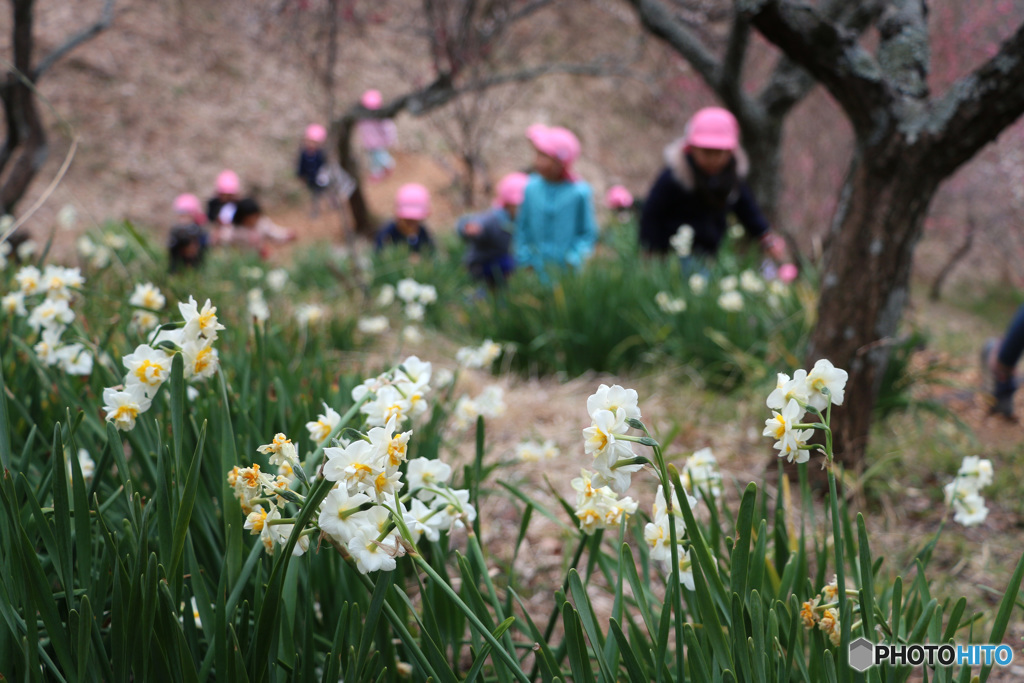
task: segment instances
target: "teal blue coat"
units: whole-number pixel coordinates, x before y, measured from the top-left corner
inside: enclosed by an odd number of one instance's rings
[[[587,183],[581,181],[552,183],[533,173],[525,190],[524,199],[519,209],[516,224],[516,267],[531,267],[542,275],[549,268],[580,267],[593,251],[598,233],[593,206],[592,191]]]

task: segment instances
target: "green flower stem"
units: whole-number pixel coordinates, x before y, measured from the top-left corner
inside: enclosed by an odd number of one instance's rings
[[[850,641],[850,608],[846,592],[845,565],[837,491],[834,469],[832,465],[831,431],[826,429],[826,456],[828,464],[827,471],[828,475],[833,533],[833,541],[835,552],[838,598],[841,627],[841,643],[838,649],[839,664],[838,669],[845,670],[845,665],[848,659],[847,645]]]
[[[296,520],[295,518],[282,518],[278,519],[270,520],[264,523],[270,526],[278,525],[295,524]]]
[[[637,457],[619,460],[611,466],[612,470],[625,466],[638,465],[636,464],[642,465],[651,464],[650,460],[642,456],[637,456]]]
[[[412,552],[408,554],[413,560],[448,596],[463,612],[474,627],[491,646],[493,652],[509,669],[515,678],[523,683],[531,683],[513,653],[509,653],[488,630],[469,606],[465,604],[455,591],[451,587],[422,557],[418,552]]]
[[[672,568],[669,577],[675,597],[673,608],[675,613],[676,659],[677,672],[682,676],[683,668],[683,624],[682,591],[679,573],[678,544],[678,538],[676,528],[676,514],[673,508],[673,497],[674,491],[661,447],[656,442],[653,446],[655,461],[665,498],[669,521],[670,539],[670,549]]]

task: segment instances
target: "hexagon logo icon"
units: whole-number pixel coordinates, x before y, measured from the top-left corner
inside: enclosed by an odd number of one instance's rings
[[[849,648],[849,658],[850,666],[859,672],[863,672],[874,664],[874,648],[872,642],[862,637],[851,642]]]

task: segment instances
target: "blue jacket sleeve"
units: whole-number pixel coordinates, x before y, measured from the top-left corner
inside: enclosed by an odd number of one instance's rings
[[[578,215],[576,223],[576,230],[566,256],[566,261],[568,265],[579,268],[593,251],[598,235],[597,225],[594,213],[591,188],[586,183],[579,183],[579,200]]]
[[[535,229],[533,217],[532,204],[537,201],[535,187],[532,182],[526,188],[523,201],[519,209],[516,220],[515,251],[515,261],[519,267],[531,267],[539,270],[539,256],[536,250],[536,239],[534,233]]]
[[[643,204],[640,220],[639,233],[639,240],[641,247],[649,251],[658,252],[666,251],[669,246],[669,240],[679,226],[673,225],[669,215],[669,211],[674,196],[679,194],[673,190],[674,181],[670,170],[666,168],[656,179]]]
[[[756,239],[765,235],[769,230],[769,226],[758,205],[750,189],[745,183],[741,182],[739,188],[739,196],[733,210],[749,236]]]

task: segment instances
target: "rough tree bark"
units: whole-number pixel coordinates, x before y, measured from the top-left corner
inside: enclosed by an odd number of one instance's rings
[[[942,98],[931,98],[928,88],[929,44],[926,3],[922,0],[890,0],[878,23],[880,37],[876,55],[868,54],[854,34],[832,23],[815,8],[785,0],[739,0],[740,7],[754,26],[827,88],[854,126],[855,151],[827,239],[817,324],[811,339],[808,362],[824,357],[850,372],[844,409],[834,413],[837,454],[845,464],[858,464],[865,452],[879,383],[888,359],[887,340],[894,338],[907,298],[913,253],[922,231],[925,215],[940,183],[1019,117],[1024,110],[1024,25],[1005,41],[995,56],[952,86]]]
[[[48,153],[48,145],[45,130],[35,99],[35,84],[56,63],[74,49],[105,30],[112,23],[114,0],[106,0],[100,19],[67,39],[33,66],[34,39],[33,32],[34,0],[12,0],[12,26],[13,68],[0,83],[0,94],[6,125],[6,137],[0,151],[0,211],[10,214],[23,196],[45,161]]]
[[[690,63],[705,83],[736,117],[741,129],[744,148],[750,158],[751,166],[748,182],[769,222],[776,223],[781,185],[781,150],[782,132],[786,117],[817,83],[804,69],[785,57],[780,59],[764,86],[756,93],[746,92],[743,87],[743,74],[748,48],[751,27],[747,19],[737,11],[733,15],[726,44],[721,57],[681,18],[677,16],[660,0],[626,0],[636,11],[645,30],[659,38]],[[824,0],[820,8],[823,15],[856,33],[861,33],[874,21],[880,10],[880,2],[850,2],[846,0]]]

